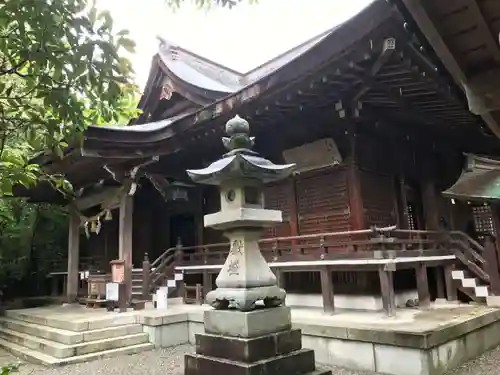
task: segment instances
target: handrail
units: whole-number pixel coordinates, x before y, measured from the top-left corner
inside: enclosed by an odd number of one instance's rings
[[[178,248],[176,247],[172,247],[165,250],[152,264],[151,262],[151,267],[156,267],[162,260],[165,257],[176,250]]]
[[[375,227],[368,229],[351,231],[331,232],[301,235],[264,238],[258,241],[266,258],[271,255],[274,260],[281,259],[288,259],[292,256],[304,259],[325,259],[336,256],[345,256],[351,254],[356,257],[373,256],[375,250],[393,250],[410,251],[416,254],[420,255],[422,251],[432,252],[436,254],[453,254],[473,273],[484,281],[489,282],[484,253],[485,247],[465,233],[460,231],[416,230],[398,229],[394,226],[380,228]],[[185,261],[189,264],[201,262],[205,264],[223,261],[229,252],[230,242],[225,242],[218,243],[188,246],[184,247],[180,245],[166,249],[151,265],[150,278],[150,288],[153,288],[174,272],[176,266]]]

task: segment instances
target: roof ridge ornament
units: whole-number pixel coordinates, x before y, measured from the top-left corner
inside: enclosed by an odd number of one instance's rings
[[[255,143],[255,137],[250,137],[250,126],[248,121],[238,115],[236,115],[225,124],[225,132],[230,137],[223,137],[222,141],[224,145],[230,152],[223,156],[229,156],[237,154],[248,154],[257,155],[256,152],[251,150]]]

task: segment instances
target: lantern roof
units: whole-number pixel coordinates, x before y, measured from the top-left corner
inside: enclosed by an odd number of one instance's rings
[[[225,129],[226,133],[229,137],[222,137],[223,145],[230,151],[220,159],[212,163],[206,168],[195,170],[187,170],[189,177],[195,182],[203,184],[218,185],[227,180],[244,179],[249,179],[258,180],[265,184],[283,179],[289,176],[295,168],[295,164],[278,165],[260,156],[256,152],[251,150],[254,144],[254,137],[250,137],[250,127],[248,122],[237,115],[226,123]]]

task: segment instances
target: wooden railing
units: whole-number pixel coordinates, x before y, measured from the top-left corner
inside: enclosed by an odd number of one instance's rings
[[[438,231],[401,230],[393,227],[352,231],[323,233],[307,235],[269,238],[258,241],[263,255],[268,262],[279,262],[344,259],[367,259],[428,256],[439,255],[454,255],[472,272],[486,282],[490,282],[485,260],[483,256],[484,247],[464,233],[457,231],[448,232]],[[184,247],[180,245],[168,249],[150,265],[144,264],[143,294],[148,294],[158,286],[163,285],[169,277],[173,277],[175,266],[218,265],[222,265],[229,252],[229,242],[204,245]]]

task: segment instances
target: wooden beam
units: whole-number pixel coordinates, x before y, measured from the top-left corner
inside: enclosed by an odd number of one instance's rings
[[[489,51],[493,56],[494,60],[498,63],[500,63],[500,50],[498,46],[498,39],[499,38],[495,39],[488,25],[485,20],[484,16],[476,0],[468,0],[467,4],[470,12],[472,13],[474,18],[477,22],[478,28],[482,34],[482,40],[486,45]]]
[[[103,191],[76,199],[75,203],[79,211],[84,210],[100,204],[111,199],[117,195],[120,189],[121,188],[105,188]]]
[[[458,86],[461,87],[467,82],[466,74],[459,64],[446,44],[432,19],[423,5],[421,0],[401,0],[407,9],[411,14],[417,25],[426,38],[438,57],[446,68],[450,73]],[[493,118],[489,112],[481,115],[487,125],[497,138],[500,138],[500,123]]]
[[[323,308],[325,313],[334,313],[334,297],[333,284],[330,269],[327,267],[322,267],[320,271],[320,278],[322,295],[323,303]]]
[[[395,50],[396,44],[396,38],[386,38],[383,43],[382,50],[376,60],[367,74],[363,75],[362,80],[364,83],[362,87],[350,98],[351,103],[355,103],[360,100],[363,95],[370,90],[374,83],[374,78],[390,58]]]
[[[430,296],[428,278],[427,271],[427,267],[423,264],[419,263],[415,269],[417,285],[419,304],[420,307],[427,308],[430,306]]]

